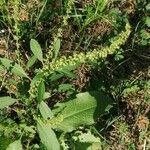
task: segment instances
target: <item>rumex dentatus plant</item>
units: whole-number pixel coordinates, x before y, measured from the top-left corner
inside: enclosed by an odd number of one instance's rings
[[[19,112],[18,110],[15,110],[18,115],[22,121],[18,124],[15,124],[15,129],[9,130],[2,125],[1,130],[10,133],[14,133],[18,135],[19,140],[15,141],[9,145],[8,150],[17,145],[21,150],[22,148],[21,139],[23,139],[28,143],[25,149],[28,149],[30,144],[35,137],[37,131],[42,143],[48,150],[58,150],[62,147],[67,147],[64,146],[65,142],[65,135],[77,129],[82,126],[92,125],[98,117],[108,112],[112,103],[112,99],[102,92],[95,91],[91,92],[86,92],[77,94],[75,99],[54,106],[54,109],[50,109],[45,101],[46,90],[47,88],[46,82],[48,77],[57,71],[61,71],[65,68],[75,68],[82,64],[92,64],[92,63],[104,61],[108,55],[111,55],[119,49],[126,41],[130,34],[131,30],[129,23],[126,23],[125,30],[120,33],[115,37],[111,41],[110,46],[107,46],[101,49],[95,49],[90,51],[86,53],[75,53],[71,56],[61,56],[61,57],[45,63],[43,63],[43,55],[42,50],[40,46],[36,40],[31,39],[31,49],[36,59],[38,59],[43,65],[43,67],[37,71],[34,78],[29,77],[22,67],[16,63],[8,59],[4,58],[0,58],[1,64],[1,72],[6,70],[11,73],[18,77],[18,81],[22,82],[25,77],[27,81],[23,84],[28,84],[30,81],[29,93],[25,92],[27,90],[26,88],[22,97],[19,89],[16,90],[13,96],[14,98],[6,96],[0,98],[0,109],[3,109],[15,103],[19,105],[23,105],[23,112]],[[61,136],[57,136],[53,130],[62,133]],[[29,139],[26,141],[25,138],[29,135]],[[87,132],[92,136],[93,136],[90,131]],[[77,142],[75,137],[74,141]],[[24,119],[26,121],[24,124]],[[14,87],[18,88],[18,86]],[[25,115],[29,115],[28,117]],[[30,125],[28,125],[30,121]]]
[[[60,70],[66,67],[71,67],[76,66],[80,64],[86,63],[90,63],[94,62],[98,60],[104,60],[107,56],[112,54],[119,49],[121,45],[123,45],[126,41],[131,32],[129,23],[127,23],[125,27],[125,31],[123,31],[118,35],[111,40],[111,42],[110,46],[105,47],[101,49],[95,49],[90,51],[86,53],[74,53],[73,56],[65,57],[67,56],[62,56],[56,60],[53,61],[48,63],[48,61],[46,65],[43,66],[39,73],[43,75],[42,76],[41,80],[43,80],[47,77],[53,73],[58,70]],[[37,89],[38,86],[40,82],[40,80],[36,82],[30,87],[30,88],[29,92],[31,97],[29,98],[31,99],[35,97],[36,97]]]

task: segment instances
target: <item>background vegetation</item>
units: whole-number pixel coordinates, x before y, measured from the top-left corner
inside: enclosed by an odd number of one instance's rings
[[[146,150],[150,149],[150,125],[149,121],[150,117],[150,3],[146,0],[0,0],[0,104],[0,150],[23,150],[37,149],[44,150],[97,150],[101,149],[108,150],[114,149],[133,150]]]

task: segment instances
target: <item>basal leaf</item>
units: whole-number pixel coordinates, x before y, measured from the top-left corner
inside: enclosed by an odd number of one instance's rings
[[[23,150],[22,145],[20,140],[17,140],[12,143],[10,144],[9,145],[6,150]]]
[[[17,75],[21,77],[24,77],[29,78],[21,66],[14,62],[6,58],[0,58],[0,63],[8,70]]]
[[[4,96],[6,97],[0,97],[0,109],[2,109],[15,103],[17,100],[12,98],[8,96]]]
[[[37,122],[37,128],[39,135],[40,138],[42,143],[43,143],[47,150],[60,150],[60,145],[55,134],[53,130],[52,130],[50,125],[42,122],[42,121],[38,119]]]
[[[34,39],[31,39],[30,44],[31,51],[32,51],[35,56],[36,56],[39,61],[43,62],[43,55],[41,47],[38,42]]]
[[[37,98],[38,102],[40,102],[44,99],[45,89],[45,85],[43,80],[42,80],[39,85],[38,88]]]
[[[62,131],[69,132],[70,132],[78,128],[79,126],[84,125],[90,125],[94,123],[97,118],[106,113],[107,113],[109,107],[106,107],[112,103],[112,101],[106,94],[99,92],[84,92],[86,93],[82,93],[78,94],[76,99],[69,101],[60,106],[63,106],[58,108],[57,108],[52,112],[62,112],[57,115],[59,116],[60,114],[63,118],[61,122],[59,122],[59,124],[54,125],[54,129],[55,128]],[[105,110],[106,108],[108,109],[106,110]]]
[[[53,116],[53,113],[46,103],[42,101],[39,105],[39,109],[42,116],[45,120],[53,118],[54,114]]]

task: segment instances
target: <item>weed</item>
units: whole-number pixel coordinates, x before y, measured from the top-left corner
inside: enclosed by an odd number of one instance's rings
[[[0,3],[0,100],[0,149],[46,149],[50,150],[69,149],[130,149],[148,149],[150,144],[149,139],[149,114],[150,110],[149,95],[149,46],[150,42],[149,31],[150,24],[149,11],[149,2],[141,0],[122,0],[124,1],[116,0],[110,1],[106,0],[82,1],[67,0],[63,1],[35,0],[31,1],[27,0],[1,0]]]

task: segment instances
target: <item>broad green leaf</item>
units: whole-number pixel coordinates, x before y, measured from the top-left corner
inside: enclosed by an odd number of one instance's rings
[[[8,96],[4,96],[6,97],[0,97],[0,109],[2,109],[15,103],[16,101],[17,103],[17,100],[12,98]]]
[[[46,103],[42,101],[39,105],[39,109],[42,116],[45,120],[53,118],[54,114],[53,116],[53,113]]]
[[[45,89],[45,85],[43,79],[38,86],[38,90],[37,97],[38,102],[40,102],[44,99]]]
[[[61,40],[58,38],[54,44],[54,52],[55,56],[54,54],[54,59],[56,59],[58,55],[60,48]]]
[[[39,135],[40,138],[42,143],[43,143],[47,150],[60,150],[60,145],[54,132],[51,128],[50,124],[43,123],[42,121],[38,119],[37,122],[37,128]]]
[[[42,63],[43,61],[43,55],[41,47],[38,42],[34,39],[31,39],[30,44],[31,52],[32,50],[33,54],[37,57],[38,61],[39,59]]]
[[[27,67],[28,69],[33,66],[37,59],[38,58],[34,55],[28,60],[27,65]]]
[[[53,110],[53,113],[56,114],[60,115],[62,119],[62,121],[53,126],[55,128],[62,131],[69,132],[70,132],[78,128],[79,126],[84,125],[90,125],[94,123],[97,118],[106,113],[107,113],[108,109],[108,105],[109,107],[112,103],[112,100],[105,94],[101,92],[84,92],[86,93],[81,93],[76,96],[77,98],[73,100],[71,100],[65,103],[59,107]],[[61,112],[59,113],[57,112]],[[53,122],[52,120],[51,122]]]
[[[23,150],[22,145],[20,140],[17,140],[12,143],[10,144],[9,145],[6,150]]]
[[[0,64],[1,62],[3,66],[8,70],[17,75],[21,77],[24,77],[29,78],[21,66],[14,62],[6,58],[0,58]]]

